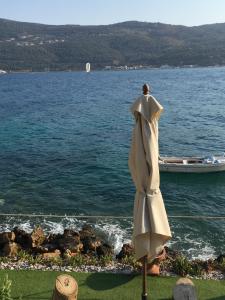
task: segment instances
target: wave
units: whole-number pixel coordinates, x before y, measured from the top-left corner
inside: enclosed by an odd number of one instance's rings
[[[114,250],[116,254],[121,250],[123,244],[131,242],[132,232],[133,227],[131,219],[127,220],[118,220],[107,218],[85,219],[66,217],[57,220],[53,217],[44,218],[40,217],[33,217],[29,219],[24,217],[1,217],[0,232],[10,231],[16,226],[30,233],[36,226],[41,226],[46,234],[62,234],[65,228],[71,229],[77,231],[81,230],[82,226],[86,224],[92,225],[96,232],[95,234],[114,247]],[[216,248],[202,238],[197,238],[190,233],[186,234],[179,232],[179,236],[177,230],[181,226],[174,226],[174,223],[172,227],[173,231],[173,239],[167,243],[169,247],[182,253],[190,259],[202,259],[204,260],[217,257]]]

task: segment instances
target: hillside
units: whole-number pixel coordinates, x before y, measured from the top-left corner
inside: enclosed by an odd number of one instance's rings
[[[134,21],[102,26],[57,25],[48,25],[20,22],[0,19],[0,69],[9,70],[78,70],[84,68],[84,64],[88,61],[92,63],[92,67],[99,69],[108,66],[118,66],[122,65],[133,66],[143,65],[144,66],[155,66],[168,65],[173,66],[196,65],[200,66],[225,65],[225,23],[191,27],[154,23],[138,22]]]

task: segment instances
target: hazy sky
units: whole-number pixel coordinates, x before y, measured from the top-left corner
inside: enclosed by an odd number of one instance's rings
[[[172,24],[181,24],[190,26],[195,25],[215,23],[225,22],[225,0],[0,0],[0,18],[5,18],[22,21],[43,23],[48,24],[76,24],[87,25],[110,24],[130,20],[134,20],[152,22],[160,22]]]

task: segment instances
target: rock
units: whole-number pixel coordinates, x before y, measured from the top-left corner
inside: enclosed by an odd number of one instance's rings
[[[93,240],[96,239],[96,235],[93,228],[91,228],[93,227],[89,225],[85,225],[83,226],[81,231],[79,231],[80,237],[80,239],[83,243],[83,239],[84,240],[87,238],[92,238]]]
[[[202,262],[202,266],[204,270],[208,273],[213,271],[214,269],[214,264],[212,259],[208,259],[210,260],[204,261]]]
[[[94,240],[96,241],[91,241],[89,244],[89,250],[92,251],[96,251],[97,247],[101,246],[102,244],[103,243],[99,240]]]
[[[35,254],[40,254],[49,252],[49,249],[45,247],[41,246],[36,246],[38,247],[35,247],[32,249],[32,253]]]
[[[173,299],[176,300],[197,300],[196,290],[194,285],[192,281],[190,279],[186,278],[180,278],[176,283],[176,285],[173,290]]]
[[[80,239],[83,245],[83,251],[81,251],[85,254],[87,254],[91,252],[96,252],[96,249],[102,244],[101,240],[96,238],[96,235],[92,226],[88,225],[84,225],[79,233],[80,235]]]
[[[112,255],[113,253],[113,248],[109,245],[105,243],[96,248],[96,252],[98,256],[98,257]]]
[[[71,254],[73,253],[71,251],[67,249],[64,253],[64,258],[70,258],[73,256]]]
[[[96,252],[97,247],[101,246],[101,244],[102,244],[100,240],[96,240],[96,238],[90,237],[86,236],[88,237],[83,238],[82,241],[83,247],[83,251],[81,251],[85,254],[87,254],[91,252]]]
[[[32,247],[37,247],[41,245],[44,241],[45,239],[45,235],[43,229],[40,227],[38,227],[34,229],[31,235],[32,243]]]
[[[46,238],[41,247],[48,248],[49,252],[51,252],[57,249],[61,249],[59,250],[64,253],[68,249],[73,252],[79,252],[83,249],[83,245],[80,241],[80,234],[72,230],[66,229],[65,229],[63,234],[51,234],[47,237]]]
[[[13,257],[17,256],[19,249],[20,251],[20,247],[17,243],[13,242],[9,242],[5,244],[2,250],[2,255],[5,256]]]
[[[116,255],[116,259],[121,260],[126,257],[130,257],[130,256],[134,255],[134,249],[131,244],[123,244],[121,251],[120,250],[119,254]]]
[[[42,245],[42,247],[47,248],[49,252],[54,252],[55,250],[59,248],[59,241],[62,237],[62,235],[60,234],[49,234],[46,238]]]
[[[80,243],[80,237],[79,233],[75,232],[74,231],[65,229],[64,232],[64,234],[60,237],[58,239],[58,246],[61,251],[64,252],[67,250],[69,250],[72,252],[80,252],[81,249],[83,249],[83,244]]]
[[[61,252],[61,251],[57,249],[53,252],[43,253],[42,256],[43,259],[49,259],[56,258],[60,258]]]
[[[59,249],[63,252],[67,251],[65,250],[70,250],[72,252],[79,253],[83,248],[83,244],[71,238],[62,238],[64,239],[60,240],[59,245]]]
[[[96,237],[93,227],[91,225],[87,225],[87,224],[83,226],[81,231],[79,232],[80,236],[81,241],[82,240],[87,237],[97,238]]]
[[[224,262],[225,262],[225,254],[222,254],[218,256],[215,260],[216,262],[220,264]]]
[[[175,259],[181,254],[177,251],[173,250],[170,248],[166,246],[165,245],[164,249],[166,253],[166,257],[170,259]]]
[[[79,236],[79,233],[73,230],[69,229],[64,229],[64,231],[63,235],[66,236]]]
[[[32,240],[31,235],[23,230],[22,230],[17,227],[16,226],[13,230],[13,231],[15,234],[15,242],[19,244],[22,248],[23,249],[31,249],[32,247]]]
[[[3,232],[1,233],[0,234],[0,245],[3,245],[9,242],[13,242],[15,239],[15,233],[13,232]]]

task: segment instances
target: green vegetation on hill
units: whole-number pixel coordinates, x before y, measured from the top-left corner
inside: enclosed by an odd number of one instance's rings
[[[0,19],[0,69],[13,70],[75,70],[84,69],[84,65],[87,61],[91,62],[94,68],[103,68],[107,66],[152,66],[156,67],[164,65],[177,66],[193,65],[200,66],[225,65],[225,23],[190,27],[164,24],[160,23],[149,23],[132,21],[110,25],[90,26],[68,25],[61,26],[37,24],[13,21]]]

